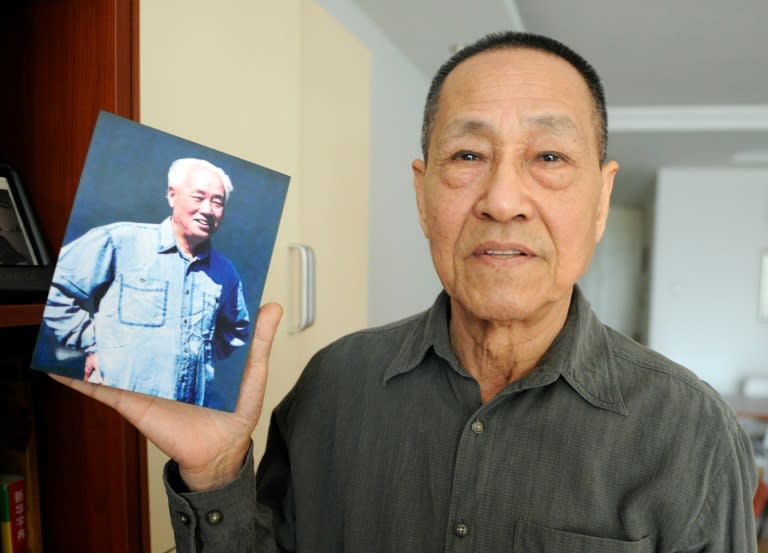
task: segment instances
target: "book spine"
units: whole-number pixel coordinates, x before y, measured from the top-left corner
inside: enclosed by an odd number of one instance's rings
[[[11,505],[9,495],[8,483],[0,482],[0,542],[2,545],[2,553],[12,552],[12,536],[10,511]]]
[[[18,478],[13,480],[0,483],[0,531],[3,553],[27,553],[27,547],[25,501],[25,487],[23,478]]]

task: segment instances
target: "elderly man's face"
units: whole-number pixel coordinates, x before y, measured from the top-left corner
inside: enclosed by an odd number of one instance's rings
[[[178,236],[187,243],[191,250],[210,239],[219,227],[223,219],[225,206],[225,191],[224,186],[216,173],[207,168],[198,165],[190,170],[184,182],[176,188],[168,188],[168,198],[172,211],[172,219]]]
[[[614,177],[618,167],[613,161],[600,166],[595,113],[589,89],[578,72],[564,60],[545,53],[526,49],[507,49],[481,53],[459,64],[445,80],[429,144],[429,162],[414,161],[414,181],[422,228],[427,236],[436,270],[451,299],[480,319],[499,321],[532,321],[545,316],[551,306],[569,301],[572,287],[586,269],[603,231]]]

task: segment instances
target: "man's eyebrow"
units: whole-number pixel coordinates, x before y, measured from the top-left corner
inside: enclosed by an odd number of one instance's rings
[[[552,114],[543,114],[529,117],[525,121],[526,126],[537,127],[556,132],[576,132],[577,134],[581,134],[579,129],[573,119],[566,115]]]
[[[446,128],[446,134],[453,136],[460,136],[466,134],[472,134],[479,131],[488,131],[492,130],[491,125],[483,121],[476,119],[458,119],[448,124]]]
[[[546,113],[548,114],[533,115],[528,117],[524,120],[524,126],[532,128],[540,128],[549,131],[559,133],[575,133],[581,136],[581,132],[578,126],[572,118],[566,115]],[[445,134],[449,136],[461,136],[465,134],[470,134],[488,132],[494,132],[493,126],[489,123],[479,119],[458,119],[448,124],[445,130]]]

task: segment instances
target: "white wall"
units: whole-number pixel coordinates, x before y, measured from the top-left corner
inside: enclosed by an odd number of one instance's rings
[[[370,180],[369,203],[369,325],[379,325],[412,314],[429,306],[441,288],[432,265],[426,240],[420,230],[411,181],[411,160],[421,156],[419,143],[422,112],[429,82],[364,13],[351,0],[318,0],[318,2],[363,42],[371,52],[372,71]]]
[[[632,206],[611,205],[604,235],[596,250],[589,268],[580,281],[582,291],[595,312],[603,323],[640,342],[646,342],[646,329],[645,312],[641,305],[646,302],[646,288],[643,259],[646,248],[645,215],[643,208]]]
[[[768,169],[730,169],[664,169],[658,174],[651,278],[649,343],[652,348],[687,366],[723,394],[734,393],[745,376],[768,375],[768,322],[758,320],[760,252],[768,247]]]

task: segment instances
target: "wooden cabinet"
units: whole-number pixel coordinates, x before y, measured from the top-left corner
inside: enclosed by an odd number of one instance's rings
[[[0,3],[0,159],[12,163],[22,178],[53,257],[57,257],[97,114],[101,109],[138,120],[138,0],[11,0]],[[149,552],[146,515],[146,447],[143,438],[115,412],[54,382],[43,374],[26,370],[23,377],[29,379],[36,428],[42,546],[44,551],[110,552]],[[42,305],[0,305],[0,370],[12,360],[30,359]]]

